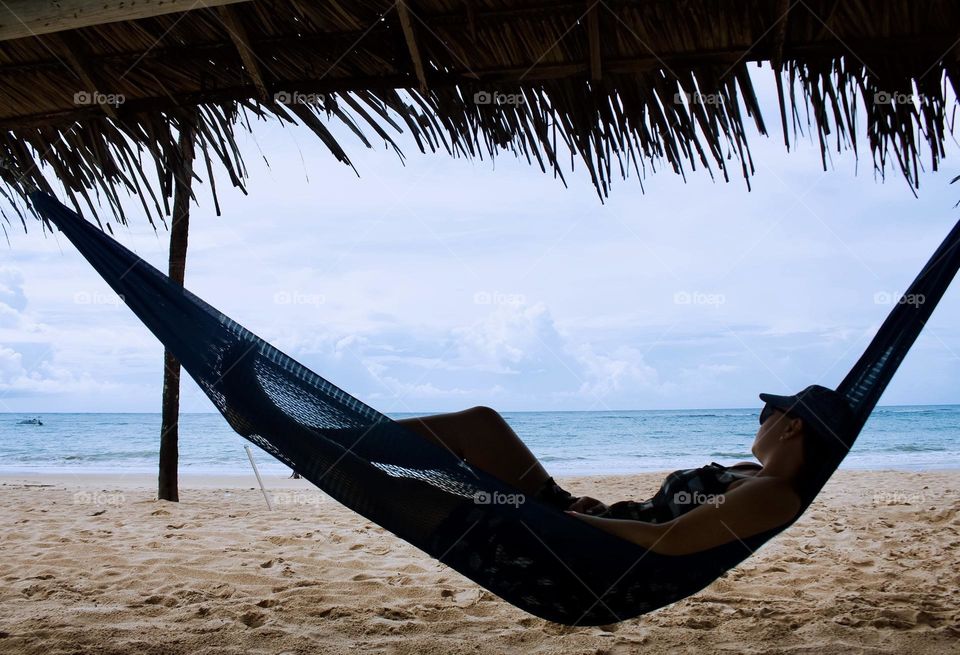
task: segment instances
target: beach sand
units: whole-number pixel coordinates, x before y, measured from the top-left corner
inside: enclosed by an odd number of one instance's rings
[[[815,653],[850,652],[960,653],[960,471],[838,473],[804,517],[753,557],[697,595],[640,618],[601,628],[566,628],[527,615],[329,499],[306,482],[267,478],[278,507],[270,513],[252,476],[185,478],[179,504],[155,500],[153,478],[126,476],[5,476],[1,478],[0,653],[350,653],[361,652],[438,653],[499,653],[766,652]],[[561,480],[571,491],[608,500],[649,497],[663,474]]]

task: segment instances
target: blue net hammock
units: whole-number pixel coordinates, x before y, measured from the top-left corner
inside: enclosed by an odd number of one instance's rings
[[[237,433],[262,448],[338,501],[528,613],[569,626],[608,624],[635,617],[698,592],[790,525],[694,554],[672,557],[618,538],[528,496],[523,504],[487,503],[482,500],[520,492],[384,415],[292,359],[176,283],[51,196],[38,191],[29,196],[42,217],[57,226],[154,335],[172,352]],[[956,225],[903,296],[924,302],[898,302],[858,362],[836,389],[847,399],[857,420],[851,440],[859,433],[893,375],[960,267],[960,223]],[[817,484],[817,492],[828,480],[832,467]],[[804,499],[804,509],[816,494]]]

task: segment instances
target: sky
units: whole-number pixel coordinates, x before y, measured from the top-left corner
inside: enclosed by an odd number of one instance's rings
[[[350,134],[337,130],[359,174],[337,162],[308,131],[264,122],[239,139],[251,176],[246,197],[218,177],[222,216],[216,216],[207,183],[197,186],[198,204],[192,210],[186,284],[196,294],[348,392],[385,412],[436,412],[487,404],[501,411],[667,409],[759,406],[758,392],[793,393],[810,384],[837,385],[897,300],[960,216],[956,144],[948,147],[945,171],[923,173],[917,198],[897,171],[889,171],[885,183],[874,177],[870,152],[834,154],[824,173],[817,144],[805,138],[788,154],[783,146],[770,74],[754,76],[771,135],[749,134],[757,172],[748,186],[737,176],[727,183],[698,171],[684,181],[670,171],[615,182],[609,199],[601,204],[582,166],[567,174],[567,185],[508,154],[489,162],[419,154],[411,140],[399,137],[406,163],[381,146],[368,151]],[[162,348],[62,235],[44,235],[35,223],[26,234],[15,224],[0,258],[0,412],[157,412],[161,404]],[[955,281],[889,387],[881,404],[943,404],[960,402],[960,291]],[[130,201],[130,227],[113,227],[119,241],[165,271],[168,232],[153,230],[135,202]],[[212,406],[190,380],[180,399],[182,412],[212,412]]]

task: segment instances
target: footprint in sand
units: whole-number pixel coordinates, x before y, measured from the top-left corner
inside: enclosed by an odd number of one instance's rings
[[[468,589],[457,591],[450,589],[443,589],[440,594],[442,598],[450,598],[456,606],[463,608],[469,607],[477,604],[481,598],[481,593],[476,589]]]
[[[891,608],[880,610],[879,615],[869,621],[870,625],[880,628],[909,629],[913,629],[922,626],[936,627],[939,623],[938,618],[926,611],[921,611],[905,608]]]
[[[354,616],[356,612],[351,607],[333,607],[320,611],[317,615],[324,618],[333,619],[348,618]]]
[[[396,571],[400,573],[417,574],[426,572],[426,569],[419,566],[411,563],[396,568]],[[441,584],[446,581],[446,578],[441,578],[437,580],[437,584]]]
[[[205,595],[195,590],[189,589],[175,591],[173,594],[181,603],[193,603],[200,602],[205,596]]]
[[[698,619],[694,618],[683,622],[683,626],[694,629],[710,630],[716,627],[716,623],[708,619]]]
[[[266,615],[260,612],[253,611],[249,611],[241,615],[239,619],[241,623],[252,628],[257,628],[265,624],[267,620]]]
[[[411,619],[414,615],[407,611],[396,608],[383,607],[377,611],[377,615],[386,619],[398,621]]]
[[[218,598],[225,599],[230,598],[234,595],[235,591],[232,587],[222,583],[218,583],[211,587],[207,592],[210,595]]]
[[[143,603],[149,605],[161,605],[167,607],[175,607],[178,603],[177,599],[170,597],[166,597],[158,595],[152,595],[143,600]]]
[[[646,642],[648,638],[644,637],[637,641],[631,640],[626,640],[612,645],[609,649],[600,650],[596,651],[605,655],[632,655],[635,653],[640,652],[640,645]]]

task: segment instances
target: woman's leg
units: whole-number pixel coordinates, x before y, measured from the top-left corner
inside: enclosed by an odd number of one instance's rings
[[[488,407],[480,406],[457,412],[397,420],[422,436],[448,449],[458,457],[528,494],[536,494],[550,478],[548,473],[499,413]]]

